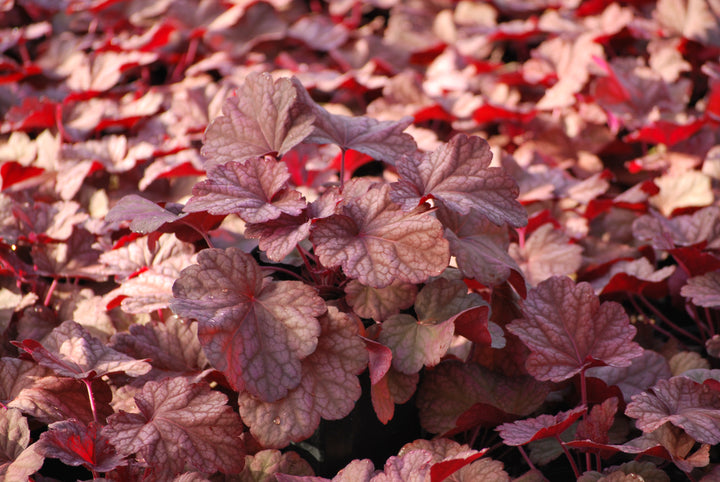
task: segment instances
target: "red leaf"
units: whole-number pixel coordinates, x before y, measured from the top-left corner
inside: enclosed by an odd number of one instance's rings
[[[173,475],[183,472],[185,467],[189,466],[201,472],[212,473],[219,470],[224,473],[236,473],[242,469],[245,450],[240,438],[243,428],[240,418],[226,403],[228,398],[222,393],[210,389],[207,383],[192,384],[184,377],[165,379],[159,382],[148,381],[134,399],[141,413],[129,413],[122,411],[109,417],[107,425],[103,428],[102,435],[108,438],[122,455],[128,456],[134,454],[142,465],[153,468],[161,479],[171,480]]]
[[[561,412],[556,415],[550,415],[544,414],[537,417],[504,424],[496,428],[505,444],[513,446],[524,445],[533,441],[553,437],[559,437],[566,429],[587,412],[587,407],[581,406],[565,412]]]
[[[0,176],[1,184],[0,189],[4,190],[15,184],[37,176],[43,173],[45,169],[33,166],[22,166],[19,162],[11,161],[3,163],[0,167]]]
[[[307,204],[301,194],[297,191],[287,189],[287,181],[290,176],[286,165],[271,158],[253,157],[246,159],[243,163],[233,162],[213,167],[208,174],[208,179],[198,183],[193,188],[193,196],[182,209],[186,212],[206,211],[215,215],[237,214],[248,223],[263,223],[277,218],[283,213],[293,216],[300,214]]]
[[[100,426],[93,421],[87,426],[75,419],[71,419],[53,423],[48,426],[49,430],[41,434],[37,451],[46,457],[57,458],[66,465],[75,466],[83,465],[90,470],[100,472],[107,472],[120,465],[124,465],[123,456],[118,454],[115,448],[99,431]]]
[[[274,80],[269,73],[250,73],[234,97],[226,99],[222,108],[223,115],[212,121],[206,130],[202,155],[208,158],[206,169],[232,161],[240,162],[245,159],[275,153],[282,155],[305,139],[312,132],[312,116],[300,102],[300,94],[308,95],[297,79],[282,78]]]
[[[589,283],[575,283],[567,277],[553,277],[541,283],[530,292],[522,307],[525,318],[514,321],[507,326],[508,330],[519,337],[532,351],[526,362],[526,367],[531,374],[540,380],[562,381],[568,379],[596,362],[619,367],[629,366],[632,359],[641,355],[644,350],[636,343],[631,341],[636,332],[622,306],[614,302],[600,303]]]
[[[488,449],[484,449],[484,450],[464,458],[447,460],[434,464],[431,468],[430,474],[431,478],[431,482],[441,482],[447,479],[448,477],[464,467],[481,458]]]
[[[459,134],[433,152],[422,156],[404,156],[396,163],[400,181],[392,184],[391,199],[395,202],[402,205],[404,210],[411,210],[430,197],[437,200],[450,210],[467,215],[473,208],[497,225],[505,223],[518,227],[527,224],[527,216],[525,210],[516,200],[519,190],[516,182],[500,168],[489,167],[492,157],[489,145],[482,139],[476,136],[470,137]]]
[[[215,368],[223,372],[236,390],[245,390],[265,401],[272,402],[285,397],[288,391],[301,383],[301,360],[315,351],[320,328],[317,319],[325,310],[325,304],[312,287],[296,281],[282,281],[274,282],[264,279],[262,271],[253,258],[236,248],[223,249],[205,249],[198,254],[198,264],[185,268],[173,287],[174,298],[170,307],[181,316],[198,319],[199,325],[198,335],[208,358]]]
[[[325,267],[341,266],[346,275],[374,288],[386,287],[396,280],[411,283],[421,283],[431,276],[439,275],[447,266],[449,259],[448,243],[442,236],[442,225],[429,213],[422,210],[404,212],[390,200],[388,184],[371,187],[365,194],[343,200],[339,207],[339,214],[315,221],[310,238],[315,247],[315,253]],[[345,193],[354,188],[352,182],[345,186]]]

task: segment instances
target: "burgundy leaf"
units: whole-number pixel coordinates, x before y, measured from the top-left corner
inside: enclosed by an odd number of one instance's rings
[[[130,220],[130,229],[135,232],[144,233],[152,232],[156,230],[164,224],[173,222],[180,218],[178,215],[166,209],[147,199],[135,194],[131,194],[123,197],[105,216],[105,220],[111,222]]]
[[[580,268],[582,261],[582,247],[576,244],[571,244],[569,236],[561,230],[557,229],[549,222],[538,227],[528,238],[522,247],[516,244],[510,244],[509,253],[523,272],[529,284],[536,286],[541,282],[553,276],[573,275]]]
[[[641,258],[631,261],[620,261],[612,265],[607,275],[599,280],[595,280],[592,284],[597,289],[602,286],[601,294],[620,293],[626,292],[646,295],[653,298],[662,298],[666,293],[667,278],[675,271],[676,266],[669,266],[656,270],[646,258]]]
[[[28,480],[29,476],[35,473],[43,465],[44,457],[36,451],[34,446],[28,447],[30,436],[27,419],[23,417],[21,411],[13,408],[0,407],[0,477],[7,481],[16,480]]]
[[[646,392],[633,396],[632,401],[627,407],[625,413],[630,417],[635,418],[637,427],[646,432],[650,432],[669,422],[676,426],[681,428],[697,441],[701,443],[714,444],[720,443],[720,393],[701,383],[696,382],[686,377],[679,376],[665,380],[661,380],[653,387],[651,392]]]
[[[238,401],[240,413],[245,423],[250,426],[251,433],[265,447],[284,447],[292,441],[300,441],[310,437],[317,428],[321,419],[336,420],[345,417],[353,408],[361,393],[361,389],[357,374],[364,370],[368,362],[368,355],[363,341],[357,336],[358,326],[356,319],[329,305],[327,313],[319,318],[322,329],[315,352],[302,361],[302,377],[298,386],[290,391],[286,397],[273,403],[260,400],[247,392],[240,392]]]
[[[397,169],[400,176],[399,182],[392,185],[391,200],[402,205],[404,210],[410,210],[429,197],[439,201],[450,210],[467,215],[473,208],[499,226],[504,223],[517,227],[527,224],[527,216],[524,208],[516,201],[519,191],[514,180],[497,167],[489,167],[493,155],[486,141],[478,137],[470,137],[459,134],[433,152],[420,157],[403,156],[397,163]]]
[[[553,277],[541,283],[529,293],[523,305],[524,318],[512,322],[507,328],[527,345],[532,352],[525,363],[528,371],[539,380],[551,380],[557,382],[568,379],[597,362],[618,367],[630,366],[632,358],[642,355],[643,349],[632,340],[636,332],[622,306],[614,302],[601,303],[588,283],[575,283],[567,277]]]
[[[236,390],[246,390],[263,400],[270,402],[284,398],[290,389],[297,387],[301,379],[301,360],[315,351],[320,328],[317,319],[325,310],[325,304],[310,286],[296,281],[273,282],[263,277],[263,273],[253,258],[236,248],[223,249],[205,249],[198,254],[198,264],[184,269],[173,287],[174,299],[171,304],[172,310],[184,317],[197,319],[199,323],[198,335],[206,355],[213,366],[224,373]]]
[[[352,280],[345,286],[346,300],[358,316],[365,318],[371,318],[377,321],[382,321],[393,315],[397,314],[402,310],[410,307],[414,303],[417,293],[417,286],[414,284],[395,281],[390,285],[383,288],[373,288],[362,284],[356,280]]]
[[[610,429],[614,422],[618,406],[618,399],[613,397],[606,400],[601,404],[593,407],[585,418],[579,422],[576,432],[576,439],[588,439],[600,443],[608,443]]]
[[[91,379],[101,377],[111,373],[123,373],[129,376],[139,376],[148,372],[152,367],[144,361],[135,359],[108,347],[98,339],[92,336],[80,325],[73,321],[66,321],[49,334],[41,344],[34,340],[28,339],[16,345],[28,353],[40,364],[49,368],[59,375],[79,379]]]
[[[372,478],[372,482],[385,482],[418,481],[427,480],[430,476],[430,471],[433,465],[431,452],[423,450],[413,450],[402,455],[390,457],[385,464],[383,472],[378,474]]]
[[[313,131],[305,141],[320,144],[335,144],[344,150],[351,149],[368,155],[375,159],[392,164],[402,155],[415,153],[417,147],[415,141],[409,134],[403,132],[413,121],[413,117],[405,117],[397,121],[381,121],[365,116],[354,117],[336,114],[332,114],[316,103],[295,79],[296,86],[301,92],[304,104],[309,108],[315,117]]]
[[[385,184],[371,188],[363,195],[344,201],[341,205],[339,213],[316,221],[311,232],[311,239],[322,264],[328,267],[342,265],[343,271],[350,277],[358,279],[362,284],[376,288],[386,287],[396,280],[411,283],[424,282],[427,278],[440,274],[447,266],[449,259],[449,244],[442,236],[442,226],[430,213],[420,210],[404,212],[389,199],[389,186]]]
[[[89,387],[92,391],[95,413],[93,413],[91,402],[88,396],[88,387],[83,381],[71,378],[62,378],[55,376],[47,376],[32,381],[31,385],[21,390],[7,406],[20,409],[25,413],[47,424],[72,418],[78,419],[85,424],[95,420],[104,421],[107,416],[113,413],[110,403],[112,397],[112,393],[106,382],[100,379],[94,379]]]
[[[568,411],[561,412],[556,415],[550,415],[544,414],[537,417],[504,424],[496,428],[505,444],[513,446],[523,445],[536,440],[553,437],[557,437],[588,411],[585,406],[581,406]]]
[[[197,337],[197,324],[184,321],[176,316],[167,318],[164,323],[154,322],[143,325],[138,324],[130,325],[129,332],[122,332],[113,336],[110,346],[114,349],[133,357],[149,359],[153,367],[159,369],[167,371],[186,372],[200,371],[206,366],[207,360]]]
[[[41,434],[37,451],[44,456],[58,459],[66,465],[75,466],[82,465],[91,470],[99,472],[107,472],[120,465],[124,465],[123,456],[117,453],[115,448],[100,432],[100,426],[93,421],[87,426],[75,419],[71,419],[49,424],[49,430]]]
[[[4,357],[0,359],[0,402],[6,405],[18,395],[22,389],[32,386],[34,380],[48,375],[52,372],[45,367],[37,364],[32,361],[23,360],[16,358]]]
[[[642,355],[632,360],[630,365],[626,367],[616,367],[612,366],[592,367],[586,371],[586,376],[601,379],[609,386],[616,386],[620,388],[625,402],[630,402],[633,396],[646,390],[662,379],[670,378],[672,374],[667,360],[661,355],[651,350],[644,350]]]
[[[283,213],[294,216],[299,214],[307,205],[299,191],[287,190],[287,181],[290,176],[286,165],[268,156],[247,158],[243,163],[233,162],[213,167],[209,172],[207,180],[197,183],[193,188],[193,196],[183,208],[185,212],[206,211],[214,215],[237,214],[248,223],[263,223],[277,218]]]
[[[108,423],[101,432],[117,449],[120,454],[127,456],[134,454],[143,465],[153,468],[158,475],[169,480],[174,475],[185,471],[186,467],[209,473],[220,471],[224,473],[235,473],[241,470],[244,462],[244,448],[240,438],[242,431],[242,424],[237,414],[226,404],[227,398],[224,394],[211,390],[206,383],[193,384],[184,378],[178,377],[155,382],[149,380],[134,398],[140,413],[129,413],[122,411],[108,418]]]
[[[280,262],[293,251],[300,242],[308,238],[310,231],[311,221],[305,213],[298,216],[292,216],[285,214],[281,214],[278,218],[268,221],[256,224],[246,224],[245,229],[244,236],[250,239],[259,239],[259,247],[267,256],[271,261]]]
[[[426,375],[419,389],[417,402],[421,424],[429,432],[443,434],[455,429],[460,416],[477,404],[481,403],[499,409],[508,414],[519,416],[527,416],[542,404],[549,390],[548,386],[527,375],[523,376],[509,377],[489,370],[477,364],[464,364],[457,361],[444,361]],[[460,429],[474,428],[464,426]]]
[[[712,308],[720,306],[720,271],[711,271],[700,276],[696,276],[688,279],[687,284],[681,288],[680,294],[686,298],[690,298],[695,305]]]
[[[277,153],[282,155],[301,142],[311,133],[313,117],[305,106],[299,102],[301,93],[307,95],[304,89],[296,79],[280,78],[276,80],[268,73],[250,73],[234,97],[226,99],[222,108],[223,115],[212,121],[205,134],[204,145],[201,152],[208,160],[206,169],[232,161],[240,162],[248,158]]]
[[[506,226],[495,226],[475,208],[465,215],[461,215],[444,207],[440,206],[437,212],[438,218],[445,227],[445,238],[450,242],[450,253],[456,258],[458,267],[465,277],[472,278],[488,286],[493,286],[508,280],[514,271],[518,277],[523,277],[520,268],[512,257],[508,254],[509,234]],[[521,280],[524,289],[525,280]]]

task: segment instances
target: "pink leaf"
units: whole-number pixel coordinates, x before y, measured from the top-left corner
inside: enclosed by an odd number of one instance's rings
[[[40,469],[43,464],[44,457],[36,451],[34,444],[29,447],[30,433],[27,420],[19,409],[0,407],[0,477],[7,481],[16,480],[23,481]]]
[[[676,426],[681,428],[697,441],[701,443],[715,444],[720,443],[720,393],[703,384],[681,376],[677,376],[666,380],[661,380],[649,391],[633,396],[633,400],[627,407],[625,413],[630,417],[635,418],[637,427],[646,432],[650,432],[669,422]]]
[[[687,284],[681,288],[680,294],[685,297],[691,299],[694,305],[711,308],[720,306],[720,271],[714,271],[688,279]]]
[[[510,245],[509,254],[513,257],[524,274],[529,284],[534,286],[553,276],[573,275],[580,267],[582,262],[582,246],[571,243],[569,236],[560,229],[555,228],[552,223],[545,223],[532,232],[522,247],[516,244]]]
[[[123,373],[129,376],[139,376],[148,372],[152,367],[144,361],[134,359],[107,346],[98,339],[92,336],[80,325],[73,321],[66,321],[49,334],[41,344],[34,340],[28,339],[16,345],[31,355],[38,363],[51,369],[59,375],[79,379],[89,379],[98,378],[113,373]]]
[[[209,159],[205,169],[232,161],[241,161],[248,158],[277,153],[282,155],[306,138],[312,132],[312,116],[298,101],[299,91],[306,92],[296,79],[281,78],[274,81],[269,73],[250,73],[234,97],[225,100],[222,110],[224,115],[213,120],[206,131],[202,155]]]
[[[439,275],[447,266],[449,259],[448,243],[442,236],[442,225],[429,213],[422,210],[404,212],[391,202],[389,196],[389,186],[385,184],[370,188],[365,194],[345,200],[341,204],[339,213],[316,221],[311,232],[311,239],[322,264],[328,267],[341,265],[346,275],[374,288],[385,288],[395,280],[412,283],[421,283],[431,276]],[[352,189],[351,185],[345,189]]]
[[[172,309],[181,316],[198,319],[199,325],[198,334],[205,353],[213,366],[224,373],[236,390],[246,390],[263,400],[271,402],[282,398],[300,383],[301,373],[300,361],[315,351],[320,328],[317,319],[325,310],[325,304],[310,286],[294,281],[273,282],[264,278],[261,270],[253,258],[236,248],[223,249],[205,249],[198,254],[198,264],[184,269],[173,287],[174,299],[171,304]]]
[[[130,220],[130,229],[135,232],[144,233],[152,232],[156,230],[164,224],[173,222],[181,217],[149,200],[135,194],[130,194],[122,198],[106,215],[105,220],[111,222]]]
[[[37,451],[46,457],[57,458],[66,465],[75,466],[82,465],[91,470],[99,472],[107,472],[120,465],[124,465],[123,456],[118,454],[114,446],[100,433],[98,423],[92,422],[87,426],[74,418],[49,425],[49,430],[41,435]]]
[[[357,335],[358,327],[357,320],[329,305],[327,313],[319,318],[322,329],[315,352],[302,361],[302,375],[299,385],[288,392],[286,397],[274,402],[265,402],[246,392],[240,392],[238,401],[240,413],[245,423],[250,426],[251,433],[263,446],[281,448],[293,441],[300,441],[310,437],[317,428],[321,419],[336,420],[345,417],[353,408],[361,393],[361,389],[357,374],[367,367],[368,357],[364,343]]]
[[[273,449],[266,449],[258,452],[253,455],[246,455],[245,460],[245,465],[239,477],[240,480],[253,480],[258,481],[269,480],[273,480],[272,476],[275,476],[279,482],[285,480],[292,481],[301,480],[310,481],[318,479],[312,476],[313,472],[309,464],[295,452],[291,451],[283,452]]]
[[[478,137],[470,137],[459,134],[433,152],[419,157],[402,157],[397,163],[397,169],[400,176],[400,181],[392,185],[391,200],[402,205],[404,210],[411,210],[430,196],[439,201],[450,210],[467,215],[473,208],[498,226],[505,223],[518,227],[527,224],[527,216],[525,210],[516,200],[519,190],[515,181],[500,168],[489,166],[493,155],[486,141]]]
[[[179,377],[156,382],[148,381],[134,399],[141,413],[129,413],[122,411],[108,418],[108,423],[101,433],[116,446],[119,453],[128,456],[134,454],[142,464],[155,469],[158,474],[169,480],[176,474],[183,472],[186,464],[199,471],[211,473],[219,470],[225,473],[235,473],[243,468],[244,448],[240,438],[242,431],[242,424],[237,414],[226,404],[227,398],[224,394],[211,390],[206,383],[194,384],[183,378]]]
[[[579,422],[576,432],[576,439],[587,439],[602,443],[609,443],[609,437],[608,435],[615,420],[615,416],[618,406],[618,399],[613,397],[606,400],[601,404],[594,406],[586,417]]]
[[[557,437],[588,411],[584,405],[571,410],[553,415],[544,414],[537,417],[504,424],[500,426],[496,429],[499,433],[505,444],[513,446],[523,445],[536,440],[553,437]]]
[[[568,379],[597,362],[618,367],[630,366],[632,359],[641,355],[644,350],[636,343],[631,341],[636,332],[622,306],[614,302],[601,303],[588,283],[575,283],[567,277],[553,277],[541,283],[529,293],[523,305],[524,318],[512,322],[507,328],[527,345],[532,352],[525,363],[528,371],[539,380],[551,380],[557,382]]]
[[[625,402],[630,402],[632,396],[641,393],[654,385],[658,380],[669,378],[672,374],[668,363],[663,356],[651,350],[644,350],[642,355],[632,360],[630,365],[626,367],[603,366],[589,368],[586,372],[586,376],[601,379],[609,386],[616,386],[620,388]]]
[[[402,310],[410,307],[414,303],[418,287],[414,284],[395,281],[390,285],[383,288],[374,288],[363,285],[356,280],[351,280],[345,287],[346,299],[357,315],[363,318],[371,318],[377,321],[382,321],[393,315],[397,314]]]
[[[196,184],[193,188],[193,196],[183,208],[185,212],[206,211],[214,215],[237,214],[248,223],[261,223],[277,218],[283,213],[294,216],[299,214],[307,205],[299,191],[287,190],[287,181],[290,176],[286,165],[271,158],[252,157],[247,159],[243,163],[233,162],[216,166],[209,171],[207,179]]]

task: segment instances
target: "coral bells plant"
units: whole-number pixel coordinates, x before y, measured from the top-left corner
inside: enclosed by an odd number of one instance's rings
[[[716,1],[371,1],[138,2],[91,0],[9,0],[0,6],[0,481],[43,480],[357,482],[684,480],[709,482],[720,478],[720,209],[717,198],[720,169],[720,33]]]

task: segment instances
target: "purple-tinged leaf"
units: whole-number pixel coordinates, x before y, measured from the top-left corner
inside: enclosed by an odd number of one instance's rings
[[[354,117],[330,113],[313,100],[296,79],[292,79],[300,91],[304,104],[309,107],[315,117],[313,131],[304,141],[319,144],[335,144],[344,150],[351,149],[368,155],[375,159],[392,164],[401,156],[415,153],[417,146],[412,136],[403,132],[413,121],[412,117],[405,117],[397,121],[379,121],[373,118],[365,116]]]
[[[632,397],[632,401],[627,407],[625,413],[630,417],[636,419],[636,426],[645,432],[651,432],[668,422],[683,429],[689,435],[699,442],[713,445],[720,442],[720,393],[703,384],[682,376],[678,376],[665,380],[661,380],[648,392],[644,392]]]
[[[92,336],[80,325],[73,321],[66,321],[49,334],[41,344],[29,338],[16,345],[28,353],[40,364],[53,370],[57,375],[79,379],[94,379],[113,373],[123,373],[128,376],[139,376],[145,374],[151,369],[151,365],[144,361],[135,359],[106,346],[102,341]]]
[[[30,439],[30,432],[26,418],[22,416],[21,411],[13,408],[0,407],[0,478],[9,482],[13,480],[23,481],[40,469],[43,464],[44,457],[36,451],[34,446],[28,447]]]
[[[337,473],[333,479],[328,479],[320,477],[310,476],[301,476],[281,474],[276,475],[278,482],[369,482],[377,472],[371,460],[367,459],[355,459],[344,468]]]
[[[629,366],[632,359],[642,355],[643,349],[636,343],[631,341],[636,332],[622,306],[614,302],[601,303],[590,285],[584,282],[577,284],[567,277],[551,277],[530,291],[522,306],[524,318],[516,320],[507,326],[508,330],[519,337],[530,349],[531,353],[526,362],[527,371],[539,380],[550,380],[558,382],[568,379],[597,362],[617,367]]]
[[[447,266],[449,261],[449,244],[442,236],[442,226],[431,213],[421,210],[404,212],[389,199],[389,185],[372,186],[365,194],[343,201],[337,214],[318,220],[314,223],[310,238],[315,247],[315,253],[325,267],[332,267],[341,265],[347,276],[356,279],[363,284],[375,288],[383,288],[397,281],[412,283],[422,283],[431,276],[439,275]],[[349,188],[354,189],[351,182]]]
[[[171,316],[162,323],[154,322],[142,325],[138,324],[131,325],[128,332],[122,332],[113,336],[110,344],[112,348],[135,358],[142,358],[149,359],[153,368],[173,372],[200,372],[208,363],[197,336],[197,323],[186,322],[175,316]]]
[[[357,315],[363,318],[370,318],[376,321],[382,321],[398,313],[402,310],[410,307],[414,303],[418,290],[415,284],[394,281],[391,285],[381,288],[374,288],[364,285],[356,280],[352,280],[345,285],[346,300]]]
[[[535,286],[541,282],[553,276],[573,275],[580,268],[582,261],[582,247],[576,244],[571,244],[569,236],[562,231],[557,229],[550,223],[545,223],[532,232],[522,247],[516,244],[510,244],[509,253],[515,260],[524,274],[529,284]]]
[[[223,372],[237,391],[245,390],[265,401],[272,402],[285,397],[288,391],[298,386],[301,379],[301,360],[315,351],[320,330],[317,319],[326,309],[324,302],[309,285],[294,281],[273,282],[264,278],[261,269],[252,257],[236,248],[225,249],[205,249],[198,254],[198,264],[184,269],[173,287],[174,298],[170,307],[180,316],[198,319],[198,335],[206,355],[213,366]]]
[[[75,419],[71,419],[49,424],[49,430],[41,434],[36,451],[46,457],[58,459],[66,465],[75,466],[83,465],[90,470],[100,472],[107,472],[120,465],[124,465],[123,456],[118,454],[114,446],[100,432],[100,426],[92,421],[88,426]]]
[[[378,474],[371,479],[371,482],[419,482],[429,480],[431,468],[433,466],[432,453],[424,450],[414,450],[399,456],[392,456],[386,461],[383,472]]]
[[[474,279],[488,286],[494,286],[508,280],[514,271],[524,285],[520,268],[512,257],[508,254],[509,234],[506,226],[498,226],[492,223],[478,211],[474,209],[465,215],[461,215],[444,207],[440,206],[437,212],[438,218],[445,227],[445,238],[450,242],[450,253],[456,258],[458,267],[465,277]]]
[[[486,141],[476,136],[469,137],[459,134],[433,152],[420,156],[404,156],[396,164],[401,179],[392,185],[391,199],[402,206],[404,210],[412,210],[426,199],[431,198],[438,200],[447,208],[461,214],[468,214],[473,208],[498,226],[507,223],[515,227],[524,226],[527,222],[526,210],[516,200],[519,192],[517,183],[500,168],[490,166],[492,154]]]
[[[519,416],[528,416],[545,401],[549,388],[546,383],[542,383],[527,375],[510,377],[489,370],[477,364],[464,364],[456,360],[443,362],[427,373],[419,389],[417,402],[421,424],[429,432],[442,434],[452,431],[456,428],[459,418],[477,404],[484,404],[486,412],[488,406],[497,408],[508,414]],[[464,430],[474,427],[459,427]]]
[[[505,444],[513,446],[523,445],[536,440],[558,436],[583,415],[587,412],[587,407],[581,406],[568,411],[558,413],[557,415],[552,415],[542,414],[537,417],[504,424],[496,428]]]
[[[356,319],[329,305],[327,313],[319,318],[322,329],[315,352],[302,361],[302,376],[297,387],[288,392],[286,397],[273,403],[260,400],[246,391],[240,392],[238,401],[240,413],[244,421],[250,428],[252,434],[265,448],[284,448],[290,442],[303,440],[311,436],[318,426],[321,418],[335,420],[345,417],[353,408],[361,393],[361,389],[357,374],[364,370],[368,362],[368,355],[364,344],[358,335],[358,323]]]
[[[34,380],[44,377],[52,373],[49,369],[34,362],[17,358],[4,357],[0,359],[0,402],[6,405],[12,400],[25,388],[32,386]]]
[[[619,292],[641,294],[654,298],[661,298],[667,294],[667,279],[675,270],[677,266],[669,266],[656,270],[645,257],[631,261],[622,260],[612,265],[608,274],[592,283],[596,290],[601,289],[600,294],[607,294]]]
[[[280,78],[275,81],[269,73],[250,73],[235,95],[226,99],[222,108],[223,115],[212,121],[206,130],[202,155],[207,158],[206,169],[232,161],[240,162],[248,158],[274,154],[282,155],[301,142],[312,132],[313,117],[308,108],[298,101],[300,93],[308,95],[297,79]]]
[[[633,234],[637,239],[650,242],[657,249],[669,250],[677,246],[690,246],[706,241],[710,247],[714,248],[720,246],[720,206],[708,206],[697,211],[691,215],[680,215],[669,219],[654,211],[642,216],[633,222],[632,228]]]
[[[105,216],[105,220],[109,222],[117,222],[130,220],[130,229],[134,232],[143,233],[143,234],[155,231],[164,224],[173,222],[179,219],[181,216],[166,209],[147,199],[135,194],[130,194],[125,196],[116,203]]]
[[[228,398],[220,392],[212,391],[206,383],[192,384],[183,377],[165,379],[159,382],[148,381],[134,398],[140,413],[129,413],[122,411],[111,416],[102,432],[117,449],[120,454],[127,456],[134,454],[141,464],[154,469],[158,475],[169,480],[173,475],[183,472],[187,466],[202,472],[211,473],[218,471],[225,473],[236,473],[242,469],[245,449],[241,441],[243,427],[239,417],[226,403]]]
[[[33,380],[31,385],[22,389],[14,399],[6,405],[21,410],[25,413],[47,424],[74,418],[84,423],[89,423],[95,420],[95,414],[100,422],[104,421],[113,411],[109,404],[112,399],[112,393],[106,382],[100,379],[94,379],[91,384],[95,410],[94,414],[88,395],[88,388],[83,381],[71,378],[61,378],[53,375]]]
[[[510,478],[503,468],[503,463],[488,458],[480,459],[488,450],[487,448],[477,451],[446,438],[437,438],[432,440],[419,439],[404,445],[399,452],[400,456],[413,451],[420,450],[431,453],[434,461],[430,474],[430,482],[437,482],[448,481],[459,482],[465,480],[491,480],[501,482],[509,482]]]
[[[672,373],[666,359],[658,353],[651,350],[644,350],[642,355],[632,360],[630,365],[626,367],[616,367],[612,366],[592,367],[586,371],[586,377],[592,377],[600,379],[609,386],[617,386],[621,391],[625,402],[629,403],[634,395],[641,393],[656,384],[659,380],[671,377]]]
[[[311,222],[305,214],[297,216],[292,216],[285,214],[281,214],[278,218],[258,224],[247,224],[244,232],[244,236],[250,239],[259,239],[259,247],[267,256],[271,261],[280,262],[293,251],[300,242],[308,238],[311,226]]]
[[[297,191],[287,189],[287,182],[290,177],[287,166],[269,156],[248,158],[243,162],[232,162],[216,166],[209,171],[207,179],[196,184],[193,188],[193,196],[182,209],[186,212],[206,211],[215,215],[237,214],[247,223],[263,223],[277,218],[283,213],[293,216],[300,214],[307,205],[301,194]]]
[[[686,298],[690,298],[695,305],[709,308],[720,307],[720,271],[712,271],[699,276],[693,277],[687,280],[687,284],[681,288],[680,294]]]
[[[593,407],[585,418],[580,421],[577,428],[575,437],[578,439],[588,439],[600,443],[608,443],[610,430],[615,420],[615,416],[618,406],[618,400],[615,396],[606,400],[602,403]]]

